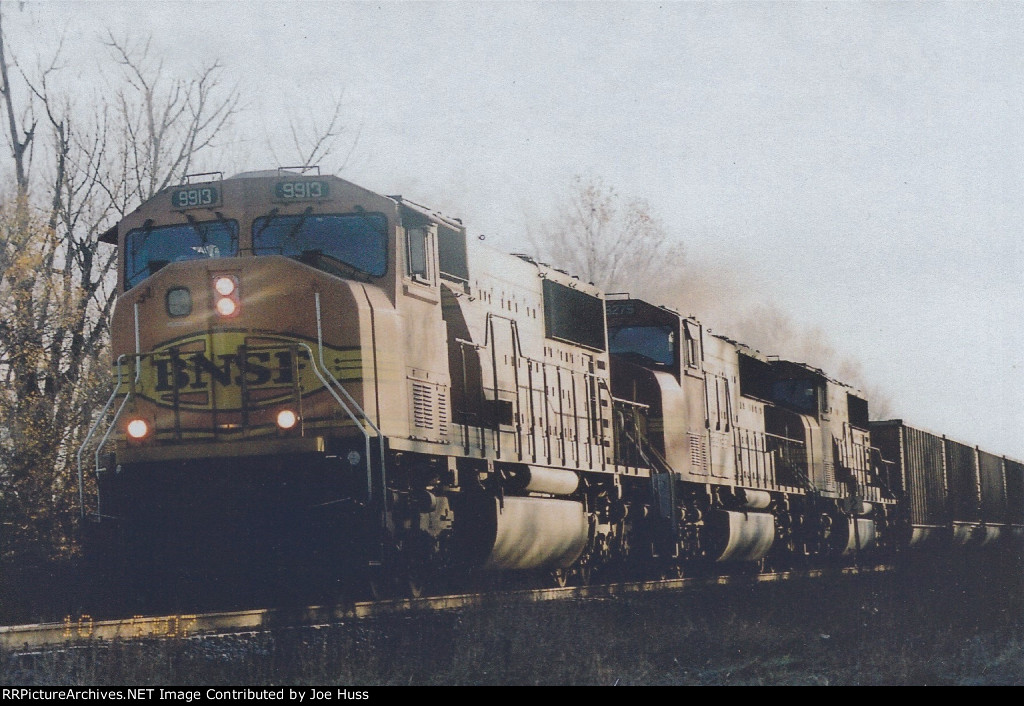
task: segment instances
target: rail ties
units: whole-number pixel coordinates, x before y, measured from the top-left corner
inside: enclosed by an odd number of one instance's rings
[[[885,564],[869,567],[850,567],[833,570],[818,569],[730,576],[692,577],[573,587],[553,588],[387,600],[295,608],[281,608],[163,616],[135,616],[125,619],[97,621],[85,614],[76,618],[66,617],[62,622],[0,627],[0,650],[8,653],[23,654],[51,646],[147,639],[185,639],[203,636],[257,632],[286,628],[328,626],[344,620],[361,619],[403,612],[452,610],[492,605],[497,601],[542,602],[560,600],[611,598],[633,594],[691,589],[704,586],[738,583],[762,583],[801,579],[883,572],[893,568]]]

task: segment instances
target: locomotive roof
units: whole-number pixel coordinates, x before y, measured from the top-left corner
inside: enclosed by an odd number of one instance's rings
[[[423,217],[433,222],[444,225],[454,230],[460,231],[464,231],[465,228],[460,219],[448,217],[435,210],[411,201],[399,195],[389,195],[386,197],[395,201],[406,211]]]
[[[389,195],[377,194],[379,197],[392,200],[401,208],[406,215],[411,214],[454,230],[464,232],[465,228],[460,219],[446,216],[435,210],[404,198],[400,195]],[[216,179],[212,178],[205,181],[230,181],[252,179],[268,179],[282,177],[290,174],[294,176],[312,176],[338,180],[364,191],[370,191],[335,175],[320,175],[318,171],[315,175],[289,171],[288,166],[276,169],[254,170],[242,172],[226,178]],[[215,172],[208,174],[188,175],[182,183],[168,186],[144,201],[134,210],[137,211],[150,201],[156,198],[169,189],[176,188],[186,184],[189,177],[205,177],[221,173]],[[114,224],[97,238],[99,242],[117,245],[118,224]]]
[[[767,364],[783,374],[796,375],[809,375],[849,389],[858,395],[863,393],[854,386],[830,376],[823,370],[806,363],[784,359],[776,355],[766,354],[746,344],[719,333],[714,332],[710,329],[705,329],[708,335],[736,348],[738,352]],[[618,300],[639,302],[655,309],[663,310],[677,316],[682,320],[699,321],[694,315],[684,316],[675,310],[666,306],[653,304],[645,300],[633,297],[627,293],[615,295]]]

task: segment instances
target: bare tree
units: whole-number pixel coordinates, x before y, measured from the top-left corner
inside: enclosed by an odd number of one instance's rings
[[[162,61],[154,58],[150,38],[135,46],[110,34],[105,41],[120,72],[113,77],[116,88],[112,111],[121,130],[114,143],[117,162],[108,166],[107,188],[112,202],[121,204],[120,212],[124,212],[129,204],[137,204],[193,171],[196,158],[220,136],[239,111],[240,96],[236,88],[225,88],[222,84],[222,65],[216,61],[199,69],[194,76],[187,78],[169,78]]]
[[[344,108],[342,95],[334,101],[330,115],[324,121],[305,113],[299,118],[292,117],[289,121],[291,143],[284,157],[268,136],[266,141],[270,152],[277,163],[282,166],[294,166],[306,168],[322,165],[333,162],[331,171],[340,172],[346,167],[358,143],[360,132],[358,128],[351,130],[345,123],[343,119]],[[340,149],[345,149],[339,160],[333,159]],[[342,140],[347,140],[347,145],[342,145]]]
[[[2,17],[0,17],[0,92],[3,96],[8,120],[8,133],[15,169],[17,196],[21,198],[27,190],[28,181],[27,172],[27,152],[35,134],[35,122],[29,120],[26,115],[19,116],[15,111],[12,85],[9,78],[9,73],[2,27]],[[19,124],[19,117],[21,123],[32,122],[31,128],[23,129]]]
[[[51,61],[31,68],[6,52],[0,14],[0,78],[8,139],[18,187],[13,201],[0,208],[0,442],[0,503],[3,507],[0,556],[36,554],[40,559],[72,551],[77,499],[74,453],[95,417],[111,379],[107,356],[107,323],[114,300],[115,249],[97,242],[99,234],[119,216],[192,170],[197,159],[229,125],[239,106],[238,92],[221,86],[219,63],[208,64],[190,78],[172,78],[153,57],[149,41],[135,48],[110,36],[107,42],[113,61],[107,77],[120,88],[84,108],[54,86],[62,69],[59,49]]]
[[[654,288],[663,288],[679,276],[684,259],[682,245],[672,241],[664,225],[654,214],[648,202],[642,199],[625,199],[613,188],[604,184],[599,178],[586,178],[577,176],[569,197],[553,218],[529,236],[536,257],[588,280],[607,291],[620,291],[646,283],[637,294],[652,297]]]

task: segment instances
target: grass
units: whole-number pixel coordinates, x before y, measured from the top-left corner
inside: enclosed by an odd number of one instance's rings
[[[711,685],[834,684],[855,685],[1024,684],[1024,600],[1019,573],[970,570],[953,573],[935,570],[925,578],[914,572],[752,586],[719,586],[681,594],[652,594],[596,601],[529,604],[501,602],[479,608],[423,615],[398,615],[318,629],[291,629],[244,637],[146,641],[82,647],[32,656],[0,656],[0,681],[4,684],[175,685]]]

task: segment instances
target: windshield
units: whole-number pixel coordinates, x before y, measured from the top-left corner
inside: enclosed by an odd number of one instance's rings
[[[132,288],[171,262],[228,257],[238,255],[238,222],[231,220],[209,221],[163,226],[149,226],[132,230],[126,235],[125,242],[126,259],[125,268],[125,290]]]
[[[817,389],[813,381],[804,379],[785,379],[773,381],[771,388],[771,396],[773,401],[791,407],[800,412],[807,414],[815,414],[817,406]]]
[[[318,268],[339,275],[352,274],[345,269],[350,268],[371,276],[381,276],[386,272],[387,248],[386,218],[380,213],[337,215],[308,214],[282,216],[272,215],[259,218],[253,222],[253,250],[256,255],[278,254],[297,259]]]
[[[675,365],[675,334],[672,326],[626,326],[609,330],[609,348],[611,353],[625,357],[640,358],[642,363],[669,366]]]

